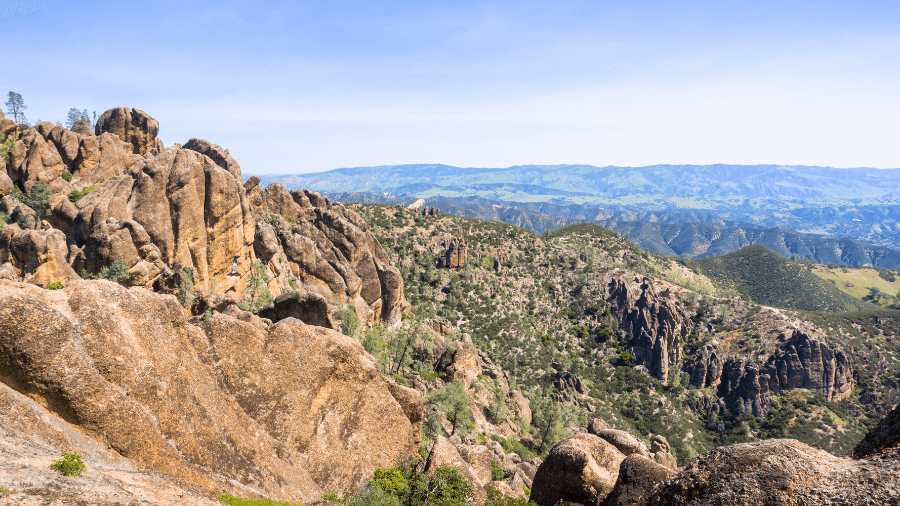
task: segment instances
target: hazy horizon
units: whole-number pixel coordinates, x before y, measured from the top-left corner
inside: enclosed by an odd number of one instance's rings
[[[900,3],[722,2],[437,2],[278,2],[251,8],[239,2],[176,3],[171,1],[128,4],[99,1],[86,3],[10,2],[0,3],[0,19],[8,40],[18,41],[2,85],[24,96],[28,120],[64,121],[70,107],[98,112],[120,105],[141,109],[160,121],[160,138],[168,145],[198,136],[228,148],[247,174],[317,173],[340,168],[404,164],[421,159],[462,167],[499,167],[579,163],[602,167],[731,163],[751,166],[773,159],[784,165],[900,168],[900,153],[895,148],[900,102],[900,64]]]

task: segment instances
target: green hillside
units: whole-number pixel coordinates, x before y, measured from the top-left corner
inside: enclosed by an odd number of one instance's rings
[[[732,283],[737,290],[758,304],[791,309],[834,312],[874,310],[878,307],[850,296],[811,272],[808,264],[790,260],[761,245],[751,245],[718,257],[686,261],[690,266],[723,283]]]

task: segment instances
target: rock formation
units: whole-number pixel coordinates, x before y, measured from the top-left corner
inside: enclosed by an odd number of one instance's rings
[[[668,380],[670,367],[681,363],[682,357],[682,346],[693,327],[692,321],[668,291],[657,294],[650,279],[636,277],[631,281],[624,279],[613,277],[607,283],[607,301],[613,313],[618,319],[628,346],[637,364],[646,366],[652,376],[664,382]]]
[[[64,246],[54,237],[52,251],[66,251],[64,255],[53,255],[56,275],[34,271],[43,264],[21,260],[29,254],[24,228],[13,224],[0,244],[0,259],[15,268],[17,278],[46,286],[55,282],[67,283],[84,270],[93,274],[121,258],[129,269],[131,285],[151,286],[168,294],[184,289],[172,280],[185,268],[192,272],[193,297],[219,293],[243,298],[252,280],[259,278],[274,298],[292,290],[323,297],[330,309],[350,305],[365,322],[381,319],[394,326],[407,308],[401,275],[359,215],[312,192],[288,192],[279,184],[260,189],[258,177],[242,184],[240,167],[224,148],[198,138],[166,149],[157,137],[159,123],[139,109],[117,108],[104,112],[96,126],[96,136],[77,134],[47,121],[25,131],[0,181],[3,186],[19,185],[26,192],[38,181],[46,183],[56,195],[46,224],[37,219],[21,221],[25,228],[57,229],[64,234]],[[63,196],[82,188],[87,196],[68,199]]]
[[[452,238],[445,254],[438,259],[438,268],[463,268],[466,266],[467,258],[467,244],[464,239],[460,239]]]
[[[307,501],[318,499],[325,490],[349,494],[377,468],[389,467],[399,459],[416,453],[422,406],[421,394],[389,383],[357,341],[325,328],[309,326],[292,317],[273,324],[231,306],[225,313],[188,320],[174,297],[156,294],[139,287],[128,288],[106,281],[72,281],[63,290],[47,291],[34,285],[0,280],[0,382],[44,405],[51,415],[67,421],[134,462],[211,491],[252,489],[273,498]]]
[[[618,478],[614,487],[607,497],[604,506],[650,506],[649,499],[655,485],[664,481],[674,474],[673,470],[654,462],[641,454],[632,454],[625,458],[620,465]]]
[[[696,387],[717,389],[719,397],[725,399],[730,409],[742,412],[749,407],[755,416],[766,416],[772,407],[770,392],[778,396],[782,391],[804,388],[833,402],[841,402],[849,396],[855,383],[849,359],[840,347],[819,341],[795,329],[788,340],[783,334],[779,339],[783,342],[762,368],[758,367],[750,357],[725,357],[716,341],[704,345],[687,366],[691,379],[691,384]]]

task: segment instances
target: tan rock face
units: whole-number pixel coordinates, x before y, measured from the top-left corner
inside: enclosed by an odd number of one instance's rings
[[[538,469],[533,481],[532,493],[529,499],[541,506],[555,506],[560,500],[590,506],[600,506],[615,485],[619,472],[619,467],[625,456],[613,446],[602,439],[591,434],[583,433],[562,441],[553,448]]]
[[[123,141],[132,144],[133,153],[142,155],[155,148],[162,151],[162,143],[157,138],[159,123],[144,111],[122,107],[118,107],[106,111],[99,117],[95,126],[95,134],[99,136],[106,131],[113,134]]]
[[[0,190],[5,191],[20,183],[28,191],[37,180],[46,183],[58,196],[47,222],[64,233],[69,264],[77,273],[85,269],[94,274],[121,257],[132,275],[131,283],[151,286],[167,293],[176,293],[171,281],[184,267],[192,271],[196,295],[223,293],[242,297],[252,276],[251,267],[257,259],[263,264],[264,283],[273,297],[296,290],[322,297],[330,309],[350,305],[364,321],[382,320],[393,327],[409,307],[404,297],[402,276],[364,222],[357,214],[310,191],[287,191],[280,183],[261,189],[257,177],[243,184],[239,165],[226,150],[203,139],[192,139],[183,147],[177,145],[165,150],[157,137],[158,122],[141,110],[117,107],[105,112],[98,121],[95,135],[81,135],[46,121],[26,132],[0,178]],[[74,204],[61,196],[89,186],[98,187]],[[50,279],[45,275],[13,262],[24,279]],[[43,228],[39,220],[26,220],[28,228]],[[66,172],[73,174],[70,183],[61,176]],[[65,272],[58,280],[72,278]]]
[[[418,444],[408,412],[416,400],[404,397],[405,407],[398,402],[373,361],[356,342],[335,332],[288,319],[268,327],[261,318],[244,322],[223,314],[204,321],[188,322],[175,298],[102,281],[75,281],[62,290],[48,291],[29,284],[0,281],[0,382],[35,399],[54,413],[135,462],[212,491],[221,491],[223,480],[232,480],[270,497],[297,502],[317,499],[325,489],[351,494],[361,478],[415,452]]]
[[[648,457],[650,454],[645,444],[629,433],[620,430],[612,429],[606,429],[597,431],[595,435],[611,444],[625,456],[636,454]]]

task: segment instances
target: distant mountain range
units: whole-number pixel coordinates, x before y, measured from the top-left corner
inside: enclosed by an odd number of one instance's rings
[[[261,176],[264,184],[278,181],[290,189],[306,188],[324,192],[340,201],[401,203],[407,205],[420,199],[451,214],[503,221],[538,233],[577,222],[593,222],[625,235],[641,247],[660,254],[697,257],[717,256],[751,244],[760,244],[786,256],[794,255],[826,263],[870,265],[891,268],[900,267],[900,253],[891,247],[900,247],[900,169],[846,168],[768,165],[660,165],[644,167],[598,167],[583,165],[520,166],[505,168],[462,168],[436,164],[342,168],[322,173]]]

